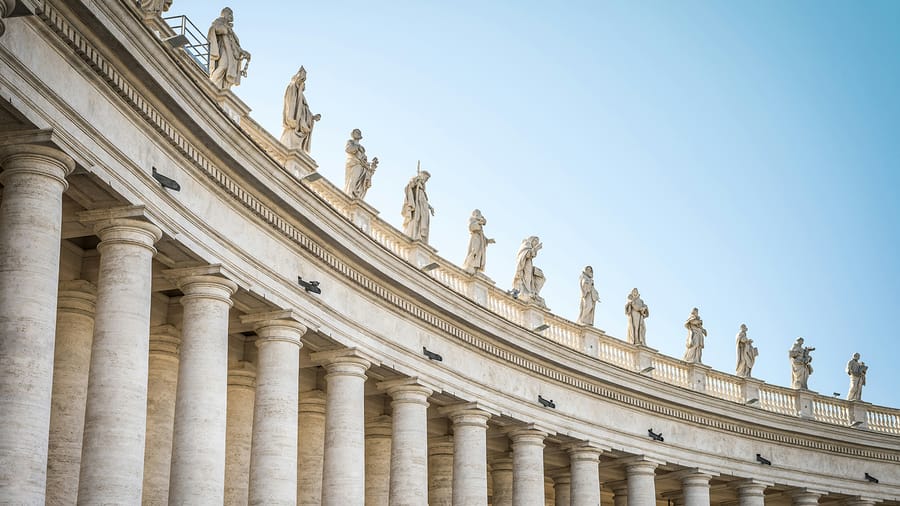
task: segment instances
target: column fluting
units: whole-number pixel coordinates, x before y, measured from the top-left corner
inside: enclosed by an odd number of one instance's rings
[[[546,432],[534,429],[518,429],[508,433],[512,442],[513,456],[513,503],[517,506],[543,506],[545,499],[545,480],[543,464],[543,451]]]
[[[225,506],[247,506],[249,499],[249,483],[253,421],[256,386],[256,368],[251,362],[240,361],[230,367],[228,374],[226,443],[225,472]]]
[[[379,383],[378,387],[388,393],[392,399],[391,403],[393,424],[392,431],[390,491],[390,506],[413,506],[428,503],[428,472],[427,415],[428,399],[433,390],[421,384],[414,378]]]
[[[390,416],[381,415],[366,422],[365,427],[365,506],[388,506],[389,502],[392,420]]]
[[[321,500],[322,478],[322,468],[324,457],[325,420],[326,404],[324,392],[319,389],[300,393],[300,397],[298,409],[298,469],[297,500],[298,506],[317,506]]]
[[[142,498],[142,504],[163,505],[168,504],[169,483],[170,474],[178,372],[180,337],[178,330],[173,325],[162,325],[151,329],[150,334],[148,372],[147,420]]]
[[[656,506],[655,479],[655,470],[658,464],[654,462],[646,460],[637,460],[626,464],[627,490],[628,506]]]
[[[601,450],[595,447],[587,446],[574,446],[567,449],[570,456],[571,486],[572,504],[596,505],[600,503],[599,458],[601,454]]]
[[[7,146],[0,150],[0,182],[3,186],[3,197],[0,201],[0,337],[0,397],[4,402],[0,415],[0,490],[0,496],[11,503],[36,504],[45,502],[49,427],[50,427],[62,215],[62,194],[67,187],[66,176],[74,170],[74,160],[54,148],[32,145]]]

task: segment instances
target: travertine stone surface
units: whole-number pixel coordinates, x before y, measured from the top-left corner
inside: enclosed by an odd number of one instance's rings
[[[792,492],[791,498],[793,506],[812,506],[817,505],[822,494],[821,492],[802,489]]]
[[[486,251],[487,245],[496,243],[494,239],[487,238],[484,233],[483,228],[487,222],[480,210],[475,209],[470,217],[468,226],[470,233],[470,239],[466,256],[462,265],[462,269],[471,274],[484,271],[486,260]]]
[[[798,337],[789,352],[789,357],[791,364],[792,384],[792,388],[808,390],[808,381],[810,376],[813,372],[811,352],[815,350],[815,348],[803,346],[805,340],[801,337]]]
[[[537,236],[531,236],[523,240],[517,253],[516,260],[516,268],[513,281],[513,290],[518,291],[518,298],[526,302],[531,302],[541,307],[545,307],[544,299],[539,294],[546,280],[542,270],[533,265],[533,261],[542,247],[542,244]]]
[[[300,393],[298,412],[298,458],[297,495],[297,504],[301,506],[311,506],[318,505],[321,501],[322,473],[322,466],[324,457],[325,415],[326,406],[325,393],[319,389]]]
[[[847,364],[845,371],[850,378],[850,384],[847,396],[847,400],[861,400],[862,388],[866,383],[866,376],[868,367],[864,362],[860,361],[860,353],[855,353]]]
[[[628,506],[628,490],[627,483],[621,483],[616,486],[612,487],[613,495],[614,506]]]
[[[391,448],[392,420],[390,416],[382,415],[365,422],[365,506],[389,506]]]
[[[142,504],[164,505],[168,504],[176,394],[177,388],[180,340],[180,333],[173,325],[162,325],[150,329],[146,439],[144,459],[144,473],[142,495]]]
[[[594,323],[596,305],[599,301],[599,294],[594,286],[593,269],[591,266],[586,266],[583,271],[579,279],[579,283],[581,292],[581,300],[577,322],[582,325],[593,325]]]
[[[574,446],[569,448],[571,477],[571,495],[573,504],[582,504],[589,505],[600,504],[600,486],[598,469],[601,450],[597,448],[588,446]]]
[[[682,480],[682,488],[685,506],[710,506],[710,487],[709,483],[711,475],[699,472],[685,476]]]
[[[312,114],[304,94],[306,83],[307,71],[301,66],[297,73],[293,76],[285,91],[283,109],[283,131],[280,141],[289,149],[297,149],[309,154],[311,146],[311,137],[315,122],[321,119],[321,114]]]
[[[764,493],[767,487],[767,484],[762,483],[751,480],[748,480],[740,483],[736,486],[739,506],[764,506]]]
[[[429,477],[428,500],[428,506],[452,506],[454,494],[453,488],[454,470],[454,445],[453,436],[443,436],[429,440],[429,450],[428,473]],[[461,501],[456,504],[463,504]]]
[[[750,377],[753,365],[755,364],[755,360],[758,355],[758,349],[753,344],[753,340],[747,337],[748,328],[745,324],[741,324],[739,332],[736,337],[736,352],[737,356],[736,365],[736,375],[744,378]]]
[[[639,345],[646,345],[646,319],[649,318],[649,308],[643,301],[637,288],[633,288],[627,297],[627,301],[625,307],[625,312],[628,321],[627,334],[627,339],[629,343]]]
[[[388,393],[392,399],[391,405],[393,421],[391,455],[390,506],[413,506],[428,503],[428,474],[427,417],[428,397],[433,393],[432,389],[420,383],[414,378],[403,379],[378,383],[378,388]]]
[[[61,198],[67,186],[65,178],[74,168],[73,160],[60,151],[42,146],[16,145],[0,149],[0,182],[3,186],[3,197],[0,203],[0,337],[0,399],[4,400],[0,414],[0,492],[0,496],[11,503],[38,504],[45,500],[49,425],[50,421],[62,211]],[[11,3],[0,2],[3,7],[11,9]],[[4,26],[0,19],[0,34]]]
[[[88,379],[96,297],[96,287],[90,282],[83,280],[59,282],[59,289],[53,371],[53,388],[48,451],[46,503],[56,505],[76,505]]]
[[[312,354],[312,360],[321,362],[326,369],[326,416],[325,449],[323,469],[322,506],[339,506],[365,504],[365,444],[364,393],[365,373],[372,362],[354,350],[340,350],[336,352],[321,352]]]
[[[657,466],[656,462],[645,460],[636,460],[626,464],[627,494],[628,506],[656,506],[655,489],[655,470]]]
[[[430,218],[434,213],[434,209],[429,203],[426,191],[426,184],[431,174],[427,171],[421,171],[411,179],[405,188],[403,209],[401,213],[404,219],[403,224],[404,233],[414,241],[420,241],[427,244],[430,230]]]
[[[558,472],[554,472],[551,476],[553,481],[554,495],[554,506],[571,506],[572,502],[572,477],[568,471],[562,471]],[[577,504],[594,504],[592,503],[574,503]]]
[[[250,53],[241,48],[239,40],[233,29],[234,18],[232,9],[225,7],[218,18],[213,21],[208,31],[209,49],[209,79],[220,89],[226,90],[240,84],[241,77],[246,75],[246,71],[250,58]]]
[[[351,133],[351,139],[348,140],[345,147],[346,156],[345,169],[345,183],[344,192],[353,199],[363,200],[372,183],[372,178],[377,168],[378,162],[377,156],[369,163],[364,146],[359,142],[362,138],[361,130],[355,128]]]
[[[241,361],[229,368],[228,377],[225,477],[225,506],[247,506],[249,499],[249,481],[253,418],[255,399],[255,389],[256,369],[250,362]]]
[[[258,361],[251,455],[249,502],[252,505],[295,505],[297,500],[297,471],[299,356],[302,336],[308,328],[296,321],[287,319],[266,319],[254,322],[257,335]],[[245,322],[256,319],[243,318]]]
[[[449,416],[452,422],[454,443],[453,480],[453,493],[454,503],[475,506],[487,506],[487,446],[486,439],[487,423],[491,416],[488,412],[478,408],[476,404],[465,404],[457,406],[450,406],[439,411]]]
[[[112,219],[95,224],[95,230],[101,241],[97,248],[100,253],[98,292],[85,422],[78,500],[78,504],[139,504],[142,493],[148,372],[151,281],[151,260],[156,251],[153,244],[161,238],[161,229],[149,223],[130,219]]]
[[[509,437],[512,443],[513,457],[513,504],[517,506],[542,506],[544,502],[545,479],[544,475],[543,458],[544,439],[548,435],[544,431],[533,429],[518,429],[509,433]]]
[[[501,457],[492,459],[491,470],[492,486],[492,506],[512,506],[513,502],[513,459],[510,457]]]
[[[173,504],[217,504],[223,502],[225,485],[225,450],[227,414],[228,356],[228,321],[232,295],[238,288],[234,282],[218,276],[182,274],[169,271],[171,276],[178,276],[177,283],[183,294],[181,304],[183,308],[182,341],[177,387],[169,501]]]
[[[689,363],[702,363],[702,354],[705,344],[705,338],[707,335],[707,330],[703,327],[703,323],[700,317],[698,308],[693,308],[690,315],[683,326],[689,331],[685,343],[686,348],[683,360]]]

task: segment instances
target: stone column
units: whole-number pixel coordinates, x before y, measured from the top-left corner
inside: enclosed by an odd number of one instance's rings
[[[712,476],[708,474],[700,472],[696,472],[688,475],[682,478],[682,489],[685,506],[710,506],[710,487],[709,482]]]
[[[56,505],[76,505],[82,441],[96,297],[96,288],[91,282],[80,280],[59,282],[59,290],[53,370],[52,403],[49,434],[49,446],[47,472],[46,503]]]
[[[764,492],[768,485],[752,480],[748,480],[737,484],[738,506],[764,506]]]
[[[325,420],[326,407],[325,394],[320,389],[300,393],[298,412],[298,458],[297,495],[297,504],[301,506],[318,506],[321,501],[322,477],[322,468],[324,456]]]
[[[78,498],[78,504],[140,504],[142,492],[149,355],[149,332],[151,293],[151,262],[156,250],[152,245],[161,238],[161,230],[152,224],[132,219],[112,219],[95,224],[95,230],[101,241],[97,248],[100,254],[98,292],[87,401]]]
[[[365,439],[364,396],[365,372],[373,362],[355,349],[336,350],[311,354],[312,360],[322,363],[326,369],[326,397],[325,446],[323,470],[322,506],[343,506],[365,504]]]
[[[548,433],[535,429],[518,429],[508,433],[512,442],[513,456],[513,504],[517,506],[543,506],[544,502],[545,476],[544,478],[543,457],[544,439]]]
[[[390,416],[382,415],[368,421],[365,425],[365,506],[389,506],[391,448],[392,420]]]
[[[299,379],[299,355],[302,344],[300,339],[308,329],[284,312],[260,317],[243,318],[245,322],[256,322],[258,357],[256,396],[254,414],[251,455],[249,505],[295,505],[297,500],[297,483]]]
[[[256,387],[256,368],[249,362],[241,361],[229,368],[228,379],[225,470],[225,490],[224,505],[229,506],[247,506],[249,499],[249,482],[253,417]]]
[[[552,473],[551,477],[553,481],[554,491],[554,502],[555,506],[571,506],[572,502],[572,475],[567,471],[561,471]],[[583,503],[577,502],[574,504],[590,504],[590,506],[594,506],[594,503]]]
[[[568,452],[570,456],[571,482],[571,495],[573,504],[600,505],[599,458],[602,450],[596,447],[579,445],[568,448]]]
[[[144,457],[144,472],[142,496],[142,503],[150,505],[167,505],[168,499],[176,395],[178,374],[180,335],[176,328],[170,325],[164,325],[150,329],[146,441]]]
[[[434,390],[424,385],[416,377],[378,383],[378,388],[387,392],[392,398],[392,415],[393,421],[391,455],[390,498],[390,506],[412,506],[425,504],[428,500],[428,475],[427,416],[428,398]]]
[[[612,487],[613,495],[614,506],[628,506],[628,488],[626,483],[620,482],[617,485]]]
[[[453,471],[453,503],[475,506],[487,506],[487,452],[486,439],[487,423],[491,416],[488,412],[471,403],[458,406],[451,406],[440,411],[449,416],[452,422],[454,442]]]
[[[232,305],[231,296],[237,289],[236,283],[222,277],[193,273],[204,268],[168,271],[168,276],[174,278],[184,294],[181,299],[183,309],[182,342],[177,389],[169,500],[173,504],[219,504],[224,502],[228,375],[228,331],[229,311]]]
[[[62,212],[61,195],[67,187],[65,178],[74,168],[74,161],[59,150],[35,145],[18,145],[0,149],[0,182],[3,186],[3,197],[0,201],[0,337],[0,399],[4,400],[0,414],[0,497],[11,503],[40,504],[45,501],[49,429],[50,425]],[[0,20],[0,34],[4,26]]]
[[[871,498],[858,496],[853,498],[847,499],[843,504],[843,506],[874,506],[878,500]]]
[[[508,457],[501,457],[493,460],[491,474],[493,486],[492,506],[512,506],[513,502],[513,459]]]
[[[633,460],[626,464],[627,494],[629,506],[656,506],[655,487],[655,470],[658,464],[648,460]]]
[[[805,489],[794,491],[791,497],[793,506],[814,506],[819,503],[819,499],[822,494],[821,492],[807,490]]]
[[[431,440],[429,446],[429,460],[428,465],[429,483],[428,506],[452,506],[454,495],[453,485],[454,469],[454,441],[452,436],[443,436]],[[466,504],[461,501],[456,504]]]

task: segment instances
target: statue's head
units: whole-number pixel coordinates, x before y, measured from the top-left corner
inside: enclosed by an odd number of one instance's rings
[[[594,275],[593,274],[593,271],[592,266],[589,265],[584,268],[584,273],[590,276]]]
[[[430,177],[430,173],[427,171],[423,170],[419,175],[419,176],[423,182],[424,182],[428,181]]]
[[[804,338],[800,337],[799,336],[796,340],[796,345],[802,345],[804,342]]]
[[[482,218],[482,214],[480,210],[479,209],[475,209],[472,213],[472,217]]]
[[[630,297],[632,298],[636,298],[640,296],[639,292],[637,288],[633,288],[631,292],[630,293]]]
[[[305,81],[307,77],[307,72],[303,66],[302,65],[296,74],[295,73],[294,79],[300,82],[305,82]]]
[[[861,356],[859,353],[854,353],[853,355],[853,359],[855,360],[859,360]]]
[[[360,129],[353,129],[351,133],[351,138],[355,140],[359,140],[362,139],[362,134]]]
[[[699,310],[698,308],[694,307],[691,312],[692,315],[694,316],[698,316]]]
[[[740,328],[742,332],[746,332],[748,329],[748,328],[745,324],[741,324],[740,327]]]
[[[229,22],[233,22],[234,17],[232,9],[228,7],[226,7],[221,10],[220,16],[225,19]]]

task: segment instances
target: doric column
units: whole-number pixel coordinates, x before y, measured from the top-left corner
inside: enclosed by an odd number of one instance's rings
[[[682,490],[685,506],[710,506],[710,487],[709,483],[712,475],[701,472],[695,472],[682,477]]]
[[[594,446],[584,445],[575,445],[568,448],[568,452],[570,456],[571,482],[571,495],[573,504],[598,505],[600,501],[599,460],[602,450]]]
[[[553,506],[556,504],[555,495],[555,485],[553,479],[545,475],[544,482],[544,504],[547,506]]]
[[[319,389],[305,392],[301,392],[298,408],[298,457],[297,502],[299,506],[316,506],[321,503],[322,469],[324,454],[325,422],[326,404],[324,392]]]
[[[618,482],[611,487],[613,495],[614,506],[628,506],[628,487],[626,482]]]
[[[256,369],[250,362],[240,361],[229,368],[228,377],[227,404],[225,473],[225,496],[224,505],[229,506],[247,506],[249,499],[249,482],[253,421],[256,387]]]
[[[3,186],[3,197],[0,201],[0,399],[4,400],[0,414],[0,476],[0,496],[9,503],[38,504],[45,500],[49,429],[50,425],[62,212],[62,193],[68,187],[65,178],[74,168],[74,160],[56,149],[31,144],[0,148],[0,182]],[[0,4],[12,5],[8,0],[1,0]],[[0,34],[4,26],[0,19]]]
[[[161,237],[161,230],[152,224],[132,219],[112,219],[95,224],[95,230],[101,241],[97,248],[100,253],[98,292],[87,401],[78,500],[78,504],[139,504],[142,493],[149,355],[149,330],[151,295],[151,262],[156,251],[153,246]]]
[[[850,498],[844,501],[843,506],[874,506],[878,501],[872,498],[856,496],[858,497]]]
[[[389,506],[391,448],[392,420],[390,416],[382,415],[365,422],[365,506]]]
[[[49,434],[49,447],[47,473],[46,503],[56,505],[76,505],[82,441],[96,297],[96,288],[92,283],[82,280],[60,282],[57,313],[56,342],[54,351],[52,404]]]
[[[286,311],[243,318],[244,322],[254,322],[257,335],[258,361],[251,455],[249,505],[295,505],[297,500],[298,416],[299,392],[299,354],[302,343],[300,339],[308,329]]]
[[[656,506],[655,487],[655,470],[658,464],[655,462],[639,458],[626,463],[627,494],[629,506]]]
[[[323,364],[326,370],[326,409],[325,446],[323,470],[322,506],[341,506],[365,504],[365,440],[364,395],[365,373],[373,361],[354,349],[345,349],[311,354],[312,360]]]
[[[543,456],[544,440],[547,435],[544,431],[526,428],[511,431],[509,435],[512,442],[513,456],[513,503],[517,506],[544,506],[544,497],[545,481],[543,463]]]
[[[427,416],[428,398],[434,390],[426,386],[416,378],[404,378],[396,380],[378,383],[378,388],[388,393],[392,399],[392,415],[393,421],[391,455],[390,500],[391,506],[420,505],[428,502],[428,473]]]
[[[509,457],[501,457],[493,459],[491,467],[491,476],[493,485],[492,506],[512,506],[513,502],[513,459]]]
[[[228,375],[228,325],[231,296],[237,289],[237,285],[226,278],[196,273],[207,268],[167,271],[184,294],[180,300],[183,307],[182,340],[178,380],[172,455],[169,502],[173,504],[219,504],[224,502]]]
[[[429,454],[428,471],[429,477],[428,506],[452,506],[454,495],[453,487],[454,465],[454,444],[452,436],[443,436],[429,440]],[[460,502],[456,504],[465,504]]]
[[[161,325],[150,330],[147,408],[147,420],[142,499],[142,504],[163,505],[168,503],[169,482],[170,474],[178,372],[178,357],[180,342],[178,330],[171,325]]]
[[[764,506],[764,492],[768,485],[754,480],[747,480],[741,482],[736,485],[739,506]]]
[[[492,415],[486,411],[479,408],[477,404],[468,403],[462,405],[445,407],[439,411],[449,416],[452,422],[454,445],[453,468],[453,503],[475,506],[487,506],[487,450],[486,439],[487,423]]]
[[[563,469],[563,470],[553,472],[550,477],[553,481],[554,493],[554,506],[570,506],[572,503],[572,476],[568,470]],[[574,503],[577,504],[590,504],[593,506],[593,503]]]
[[[795,491],[791,494],[792,504],[794,506],[814,506],[818,504],[820,496],[824,493],[805,489],[800,489]]]

